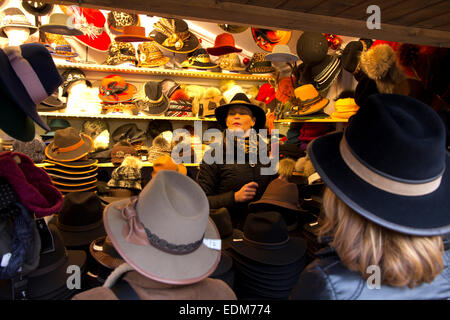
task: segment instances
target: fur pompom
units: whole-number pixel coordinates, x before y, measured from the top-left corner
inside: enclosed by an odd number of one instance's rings
[[[388,73],[391,68],[395,66],[396,56],[394,50],[387,44],[382,44],[361,53],[360,62],[361,60],[361,67],[368,77],[374,80],[379,80],[385,77]]]
[[[279,161],[278,172],[279,176],[288,178],[291,177],[295,167],[296,162],[293,160],[289,158],[286,158]]]
[[[140,159],[134,156],[126,156],[120,166],[133,167],[131,168],[141,169],[143,165]]]

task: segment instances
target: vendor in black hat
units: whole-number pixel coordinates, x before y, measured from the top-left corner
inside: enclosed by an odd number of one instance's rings
[[[211,209],[226,207],[230,212],[234,227],[241,228],[247,214],[247,206],[249,202],[258,200],[274,176],[261,174],[261,168],[270,166],[261,164],[259,156],[259,150],[266,142],[258,137],[256,144],[250,137],[252,127],[257,132],[265,127],[266,118],[263,110],[250,102],[246,95],[238,92],[228,104],[215,108],[215,116],[221,126],[227,129],[223,133],[223,139],[213,148],[205,153],[197,178],[198,182],[207,195]],[[208,155],[214,157],[217,145],[223,148],[223,160],[222,164],[215,162],[209,165],[205,160]],[[245,155],[245,162],[240,164],[237,157],[243,150]],[[230,155],[230,147],[234,148],[234,158],[232,162],[225,158]],[[256,152],[256,163],[251,163],[250,153]],[[229,135],[225,133],[234,133]]]

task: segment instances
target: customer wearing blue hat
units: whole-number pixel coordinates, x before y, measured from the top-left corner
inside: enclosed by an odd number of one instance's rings
[[[317,171],[327,186],[323,200],[324,218],[319,229],[319,236],[333,235],[329,250],[319,252],[319,257],[304,270],[290,295],[292,299],[450,299],[450,252],[445,247],[445,240],[450,233],[450,157],[445,148],[445,128],[440,118],[432,108],[411,97],[392,94],[376,94],[369,97],[356,115],[351,119],[345,132],[333,133],[316,139],[309,145],[308,152]]]

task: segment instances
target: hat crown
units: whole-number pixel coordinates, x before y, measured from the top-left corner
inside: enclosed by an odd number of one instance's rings
[[[230,46],[234,47],[235,45],[235,40],[232,34],[228,33],[223,33],[216,36],[214,47],[226,46]]]
[[[281,44],[277,44],[279,45],[274,46],[272,53],[283,53],[292,54],[288,45]]]
[[[162,89],[161,83],[156,81],[149,81],[144,84],[145,89],[145,93],[146,95],[150,100],[157,101],[160,99],[163,94]]]
[[[430,107],[411,97],[393,94],[376,94],[369,97],[353,118],[345,132],[345,138],[354,155],[367,166],[380,174],[391,177],[399,181],[430,181],[441,175],[445,169],[446,150],[445,145],[445,128],[441,119]],[[390,155],[389,160],[386,159],[386,155]]]
[[[145,28],[141,26],[128,25],[123,27],[123,36],[130,35],[136,35],[138,36],[145,37]]]
[[[62,209],[58,215],[58,222],[67,226],[86,226],[102,220],[103,206],[99,197],[95,193],[87,191],[83,192],[73,192],[69,193],[64,197]]]
[[[195,242],[201,239],[205,232],[208,221],[209,211],[209,204],[206,195],[199,185],[190,178],[174,171],[163,170],[152,178],[139,195],[136,207],[140,220],[146,228],[159,237],[173,244],[186,244]]]
[[[327,54],[328,48],[328,42],[323,34],[316,32],[304,32],[299,38],[297,42],[297,53],[301,60],[306,64],[313,65],[323,60]]]
[[[298,189],[296,184],[287,182],[283,180],[279,179],[275,179],[268,185],[263,195],[260,200],[266,202],[272,200],[283,203],[290,207],[296,208],[298,204]]]
[[[60,25],[67,25],[70,16],[67,15],[63,13],[54,13],[50,15],[49,20],[49,24]]]
[[[251,103],[249,99],[246,94],[240,92],[240,93],[235,94],[231,100],[230,103],[236,103],[236,104],[240,102],[245,102],[250,104]]]
[[[71,127],[66,127],[68,128],[60,129],[55,131],[54,144],[56,147],[61,148],[72,146],[81,141],[81,137],[79,133],[75,128]]]
[[[7,8],[1,12],[0,16],[3,16],[1,23],[1,26],[6,26],[10,24],[18,23],[32,26],[30,22],[22,11],[18,8],[14,7],[9,7],[11,8]]]
[[[295,88],[294,93],[297,98],[303,101],[305,101],[316,98],[319,96],[319,93],[312,84],[308,84]]]
[[[247,218],[245,222],[243,230],[245,238],[258,243],[263,244],[279,244],[287,241],[289,238],[287,227],[285,222],[280,213],[273,211],[268,212],[250,213]]]

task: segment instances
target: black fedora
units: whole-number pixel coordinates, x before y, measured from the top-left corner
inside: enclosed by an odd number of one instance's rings
[[[266,120],[266,116],[263,109],[251,103],[247,96],[243,93],[238,93],[231,99],[230,103],[226,104],[220,106],[215,109],[215,116],[220,125],[224,128],[226,128],[226,119],[228,115],[228,110],[233,106],[244,106],[249,108],[256,119],[254,127],[256,130],[263,129],[265,126]]]
[[[67,248],[76,247],[88,245],[98,237],[106,235],[103,224],[102,216],[104,207],[101,201],[97,195],[89,190],[85,192],[75,192],[69,193],[64,197],[63,206],[59,213],[51,219],[49,223],[55,224],[58,228],[63,237],[64,243]]]
[[[217,209],[210,209],[210,217],[214,222],[219,232],[221,238],[222,244],[222,250],[228,249],[233,238],[242,238],[242,231],[233,228],[230,213],[225,207]]]
[[[288,233],[287,227],[280,213],[272,211],[268,212],[250,213],[245,220],[243,231],[244,233],[242,239],[233,239],[231,245],[231,249],[252,260],[266,264],[276,266],[281,266],[290,264],[302,258],[306,250],[306,244],[304,240],[300,238],[290,237]]]
[[[443,235],[450,232],[450,217],[449,213],[450,203],[450,156],[446,149],[446,133],[442,120],[432,108],[411,97],[393,94],[376,94],[368,97],[356,115],[352,117],[345,132],[334,133],[314,139],[308,147],[308,153],[315,168],[327,186],[344,202],[356,212],[374,223],[394,231],[410,235],[425,236]]]

